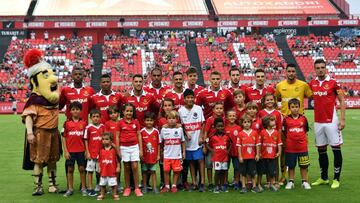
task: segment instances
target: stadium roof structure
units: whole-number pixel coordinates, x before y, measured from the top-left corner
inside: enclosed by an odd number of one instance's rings
[[[25,16],[26,14],[31,1],[32,0],[0,0],[0,16]]]

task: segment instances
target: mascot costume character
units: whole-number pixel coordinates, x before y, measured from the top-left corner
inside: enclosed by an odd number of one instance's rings
[[[26,128],[24,150],[23,170],[33,170],[33,174],[35,181],[35,188],[32,195],[36,196],[44,193],[42,185],[43,167],[47,166],[49,182],[48,193],[58,193],[59,190],[56,184],[56,162],[60,159],[61,149],[61,144],[58,129],[58,118],[59,112],[58,108],[59,96],[57,81],[57,77],[55,76],[50,64],[49,64],[42,60],[42,51],[34,49],[27,52],[24,57],[24,64],[27,69],[28,76],[30,83],[31,95],[25,105],[22,115],[22,120]]]

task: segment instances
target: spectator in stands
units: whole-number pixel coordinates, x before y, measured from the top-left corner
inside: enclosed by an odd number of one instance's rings
[[[36,37],[36,35],[34,31],[31,31],[30,36],[30,37],[33,41]]]

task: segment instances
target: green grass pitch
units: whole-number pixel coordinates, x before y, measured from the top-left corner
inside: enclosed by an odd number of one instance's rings
[[[254,203],[259,202],[273,203],[286,202],[335,202],[339,203],[346,202],[360,202],[360,191],[358,187],[360,179],[360,121],[360,110],[347,110],[346,117],[346,127],[343,133],[344,140],[343,151],[343,169],[341,179],[341,187],[336,190],[330,189],[330,186],[323,186],[313,187],[311,191],[306,191],[301,188],[298,168],[296,171],[296,177],[295,190],[287,191],[283,189],[276,193],[266,191],[266,192],[259,194],[248,193],[243,195],[237,192],[231,190],[227,193],[214,194],[209,192],[202,193],[196,192],[179,192],[176,194],[165,194],[160,195],[148,194],[141,198],[138,198],[133,195],[127,198],[120,196],[120,202],[189,202],[215,202],[219,203],[232,202],[250,202]],[[19,116],[11,115],[0,115],[0,161],[1,165],[0,170],[0,202],[48,202],[52,203],[57,202],[95,202],[97,198],[89,197],[82,197],[77,190],[71,198],[66,198],[61,195],[51,194],[46,194],[40,197],[32,197],[31,194],[33,187],[33,180],[31,171],[25,171],[21,169],[23,152],[24,128]],[[311,128],[309,136],[309,148],[311,164],[309,171],[310,183],[319,177],[319,169],[316,149],[314,146],[314,135]],[[58,164],[57,180],[61,188],[65,189],[66,184],[64,168],[64,159],[62,158]],[[331,179],[333,175],[333,168],[332,164],[333,156],[331,150],[328,151],[330,161],[329,174]],[[306,114],[309,120],[312,129],[313,127],[313,111],[307,111]],[[44,188],[47,189],[47,177],[45,174],[44,179]],[[76,174],[75,181],[75,187],[78,187],[79,179]],[[111,196],[107,195],[105,201],[112,201]],[[61,115],[61,126],[64,119]],[[233,174],[232,170],[228,173]]]

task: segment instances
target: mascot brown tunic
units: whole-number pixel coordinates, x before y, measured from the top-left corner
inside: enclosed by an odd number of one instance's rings
[[[35,179],[35,188],[32,194],[35,195],[42,195],[44,192],[42,186],[43,167],[47,166],[47,170],[49,179],[49,184],[48,193],[57,193],[59,190],[56,185],[56,163],[60,157],[61,146],[58,128],[58,118],[59,112],[58,107],[59,95],[58,91],[57,78],[54,74],[51,65],[42,60],[42,53],[38,50],[30,50],[25,55],[24,60],[24,64],[28,69],[28,77],[30,81],[30,86],[32,93],[26,104],[22,114],[22,120],[26,127],[25,143],[23,169],[26,170],[33,170],[33,175]]]

